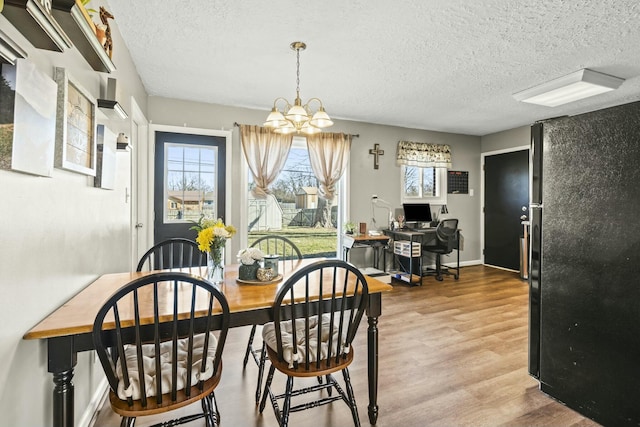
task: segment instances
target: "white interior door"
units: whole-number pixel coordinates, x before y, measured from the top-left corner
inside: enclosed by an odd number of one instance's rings
[[[130,142],[132,146],[132,188],[134,192],[132,196],[131,217],[132,230],[131,235],[131,239],[132,269],[134,269],[140,258],[150,246],[151,237],[149,235],[150,227],[147,218],[147,213],[149,210],[149,188],[148,184],[149,178],[149,145],[148,141],[149,137],[149,126],[146,118],[132,97],[132,111],[131,115],[132,119]]]

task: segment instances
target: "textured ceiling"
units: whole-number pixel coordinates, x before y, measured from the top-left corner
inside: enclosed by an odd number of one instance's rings
[[[320,97],[332,118],[475,135],[483,135],[528,124],[544,118],[576,114],[640,99],[640,6],[638,0],[555,0],[549,1],[513,0],[354,0],[350,1],[230,0],[106,0],[149,95],[265,110],[265,117],[276,97],[295,98],[295,52],[288,47],[292,41],[305,41],[308,50],[301,52],[301,99]],[[516,102],[511,94],[583,68],[588,68],[627,79],[618,90],[553,109]]]

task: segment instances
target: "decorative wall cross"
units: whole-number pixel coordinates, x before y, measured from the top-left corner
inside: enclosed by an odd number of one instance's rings
[[[384,150],[380,150],[379,148],[379,144],[377,142],[375,145],[374,143],[374,148],[369,150],[369,154],[373,154],[374,156],[374,169],[379,169],[379,156],[384,155]]]

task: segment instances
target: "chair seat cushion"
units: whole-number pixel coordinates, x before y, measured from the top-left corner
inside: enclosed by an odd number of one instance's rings
[[[338,322],[335,318],[332,334],[330,334],[330,327],[331,319],[330,314],[323,314],[320,336],[318,340],[318,316],[309,317],[310,342],[309,347],[310,351],[309,360],[311,363],[317,361],[317,357],[318,341],[320,341],[320,361],[339,354],[347,354],[349,351],[349,347],[344,345],[347,330],[343,330],[342,339],[338,340]],[[283,360],[288,363],[290,368],[293,368],[295,362],[301,362],[305,360],[306,353],[305,340],[305,319],[296,319],[295,323],[296,327],[296,341],[295,346],[293,340],[293,330],[291,321],[285,321],[281,322],[281,330],[283,350]],[[275,324],[271,322],[263,326],[262,334],[264,342],[273,350],[277,352],[277,344]],[[329,339],[332,335],[331,346],[331,352],[329,352]]]
[[[161,375],[157,375],[155,360],[155,346],[151,344],[142,344],[142,350],[144,371],[145,391],[147,397],[156,396],[156,390],[157,378],[160,377],[162,384],[162,394],[167,393],[171,390],[172,374],[172,355],[173,341],[167,341],[160,344]],[[118,387],[117,394],[119,398],[125,400],[130,397],[135,400],[141,399],[141,391],[137,359],[137,348],[134,344],[125,346],[126,363],[130,384],[129,388],[125,388],[121,366],[121,358],[116,363],[116,373],[118,377]],[[213,333],[209,333],[209,340],[207,352],[205,372],[201,373],[200,371],[205,338],[205,334],[195,335],[193,341],[193,352],[191,380],[191,386],[197,384],[200,380],[205,381],[213,376],[213,365],[217,344],[217,340]],[[187,378],[188,338],[184,338],[177,341],[177,361],[178,365],[177,374],[177,390],[185,389]]]

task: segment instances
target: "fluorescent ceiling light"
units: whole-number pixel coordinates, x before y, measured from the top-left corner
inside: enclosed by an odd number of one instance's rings
[[[520,92],[513,94],[514,98],[519,101],[545,106],[554,107],[617,89],[624,81],[624,79],[586,69],[582,69],[575,72]]]

